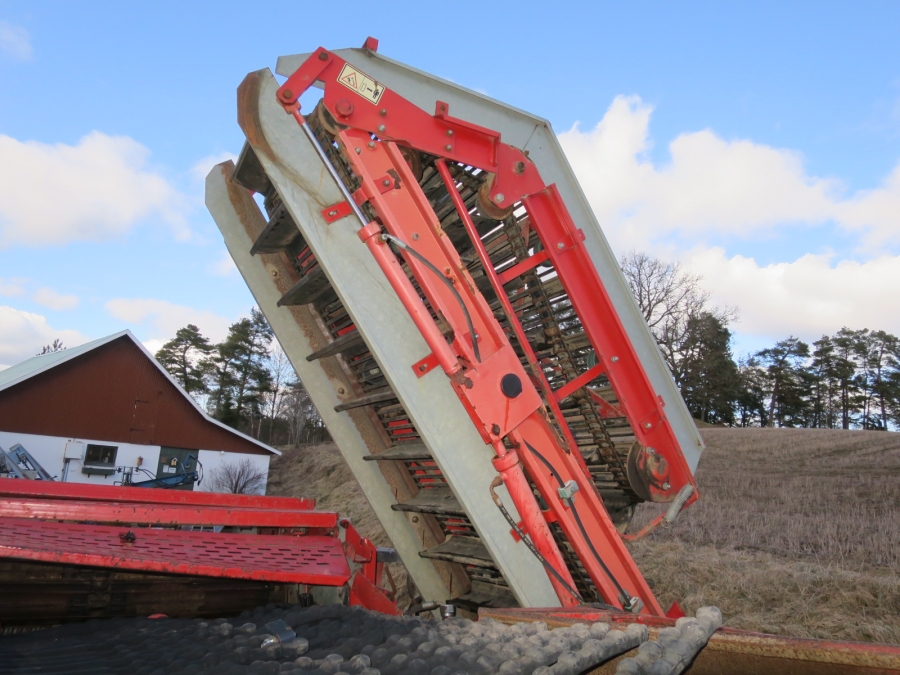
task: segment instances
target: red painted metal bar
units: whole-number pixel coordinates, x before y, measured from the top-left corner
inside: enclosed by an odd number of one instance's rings
[[[133,528],[48,522],[29,519],[0,518],[0,558],[38,561],[211,577],[225,577],[277,582],[332,586],[341,586],[350,579],[350,570],[339,539],[325,536],[307,536],[299,537],[211,533],[145,528]],[[133,543],[125,538],[129,531],[134,535]]]
[[[522,367],[451,244],[442,242],[443,232],[424,196],[419,200],[412,196],[421,191],[400,152],[390,153],[391,144],[380,143],[355,156],[354,169],[365,187],[372,183],[372,175],[379,175],[391,168],[401,175],[400,188],[380,196],[370,189],[371,202],[390,233],[414,243],[418,252],[443,272],[461,292],[468,291],[465,295],[476,331],[484,338],[481,343],[485,345],[484,361],[466,372],[466,380],[455,387],[475,420],[480,418],[485,429],[481,432],[490,439],[498,455],[498,468],[533,544],[571,587],[574,583],[514,453],[508,454],[500,438],[514,425],[508,409],[496,417],[497,422],[484,424],[498,400],[499,388],[495,382],[478,388],[473,381],[482,365],[490,360],[500,365],[503,372],[518,369],[524,377]],[[424,311],[424,305],[388,247],[377,244],[380,227],[371,223],[360,232],[393,287],[415,321],[417,316],[414,312]],[[432,270],[427,269],[410,255],[410,266],[417,270],[416,278],[434,308],[442,313],[458,335],[465,324],[462,310],[443,284],[438,284]],[[561,604],[569,607],[577,602],[559,581],[550,577]],[[448,348],[446,340],[438,331],[434,337],[426,339],[440,360],[440,350]],[[529,407],[512,418],[516,420],[540,406],[540,398],[535,394],[530,398],[523,397],[522,404]],[[455,339],[452,345],[475,362],[468,345]],[[438,329],[429,315],[424,323],[432,336]],[[478,301],[485,306],[483,313],[476,310]],[[342,139],[353,144],[354,138],[349,134]],[[470,395],[475,390],[482,392],[480,396]],[[492,316],[490,323],[485,320],[485,314]]]
[[[208,506],[157,504],[127,504],[111,502],[20,498],[13,497],[0,501],[0,517],[28,518],[75,521],[88,521],[98,523],[127,523],[170,526],[187,525],[217,525],[243,527],[302,528],[335,529],[338,522],[338,514],[331,512],[302,510],[233,508],[217,506]]]
[[[590,382],[599,377],[604,373],[604,365],[597,364],[580,375],[553,392],[555,398],[559,403],[576,391],[584,387]]]
[[[406,242],[415,242],[415,249],[443,274],[461,293],[471,319],[486,348],[481,362],[470,361],[462,382],[454,380],[456,392],[499,456],[495,462],[530,537],[554,569],[565,570],[559,550],[518,463],[520,458],[606,602],[622,608],[635,596],[641,598],[646,612],[662,614],[662,610],[628,554],[587,473],[581,469],[579,453],[565,453],[542,413],[544,403],[534,387],[524,385],[528,380],[521,363],[451,245],[447,242],[440,225],[401,154],[392,143],[362,143],[368,136],[355,137],[355,132],[340,132],[352,167],[371,197],[370,202],[389,233]],[[431,270],[417,263],[417,256],[407,256],[410,267],[433,309],[446,319],[457,336],[465,327],[464,310]],[[565,505],[557,490],[570,480],[578,482],[581,519]],[[372,187],[373,177],[393,170],[401,176],[398,189],[380,195]],[[399,265],[387,265],[379,261],[395,288],[409,282]],[[520,393],[510,396],[502,395],[501,378],[515,376],[523,385]],[[575,601],[562,583],[548,575],[561,603],[570,605]],[[509,455],[501,439],[509,434],[519,442],[519,455]],[[526,448],[536,448],[555,466],[550,471]],[[451,346],[466,357],[469,353],[468,346],[455,339]],[[367,242],[374,240],[375,224],[365,227]],[[563,476],[562,483],[553,482],[556,476]]]
[[[268,508],[310,510],[315,509],[315,500],[302,498],[228,494],[180,490],[153,489],[104,485],[22,480],[18,479],[0,478],[0,497],[26,497],[56,499],[68,499],[130,503],[159,504],[175,504],[228,507],[233,508]]]
[[[530,256],[529,258],[509,267],[498,274],[499,284],[504,285],[521,275],[548,260],[549,256],[546,251],[540,251]]]
[[[496,177],[491,187],[491,199],[501,206],[516,202],[522,197],[542,189],[544,185],[533,163],[521,150],[500,142],[500,133],[450,116],[448,104],[437,101],[434,115],[429,114],[360,71],[336,55],[320,47],[280,87],[277,94],[279,102],[289,111],[297,110],[299,97],[319,80],[326,83],[323,102],[338,123],[378,135],[381,139],[394,141],[455,161],[462,161],[494,173]],[[354,87],[348,83],[351,75],[360,86]]]
[[[577,446],[556,399],[553,395],[553,391],[519,321],[516,318],[516,313],[503,288],[500,276],[494,269],[487,251],[478,233],[475,225],[444,161],[438,160],[436,165],[466,230],[480,258],[483,269],[488,276],[515,333],[520,346],[523,351],[530,366],[532,375],[539,383],[543,396],[555,419],[559,421],[564,443],[569,452]],[[580,453],[576,453],[585,474],[589,476],[589,471]]]
[[[555,186],[551,186],[524,199],[523,203],[531,218],[532,225],[539,234],[562,284],[573,306],[619,400],[619,406],[625,413],[639,442],[646,447],[652,447],[665,458],[669,466],[670,476],[666,487],[651,484],[650,489],[655,501],[670,501],[686,483],[696,484],[664,413],[662,400],[654,391],[611,301],[582,242],[583,237],[572,221]]]

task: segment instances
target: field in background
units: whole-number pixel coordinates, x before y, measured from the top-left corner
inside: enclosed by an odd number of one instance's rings
[[[720,606],[729,626],[800,637],[834,638],[900,644],[900,434],[860,431],[785,429],[703,429],[707,447],[697,471],[702,500],[683,513],[676,524],[630,546],[638,564],[664,605],[677,599],[689,614],[706,603]],[[348,516],[379,545],[390,544],[334,444],[284,449],[284,456],[273,460],[269,493],[316,497],[320,506]],[[660,511],[656,505],[641,505],[630,530],[635,531]]]

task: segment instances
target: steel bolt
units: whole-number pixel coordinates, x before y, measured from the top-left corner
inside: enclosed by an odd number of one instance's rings
[[[293,96],[293,91],[289,89],[285,89],[282,93],[282,97],[287,100],[287,99],[291,99]]]
[[[654,448],[652,447],[647,447],[646,449],[646,453],[649,455],[654,455],[656,452]]]
[[[564,249],[564,244],[563,242],[559,242],[557,245],[557,249],[561,250]]]
[[[380,115],[382,116],[386,116],[387,112],[386,109],[381,109],[379,112]]]
[[[327,53],[328,52],[322,52],[321,51],[318,58],[323,61],[328,60],[329,57]]]
[[[445,146],[445,150],[450,151],[452,150],[452,145],[448,144],[446,145]]]
[[[501,203],[505,200],[505,196],[501,193],[499,193],[495,195],[495,201],[499,203]]]
[[[368,145],[368,148],[373,149],[375,148],[375,143],[374,141],[370,141],[367,145]]]
[[[612,362],[614,363],[619,361],[619,357],[617,356],[613,356],[611,359]]]
[[[427,369],[427,365],[425,364],[421,364],[418,369],[421,372],[425,372]]]
[[[356,153],[359,154],[361,153],[361,149],[358,147],[356,147],[355,150]]]
[[[646,429],[649,429],[653,427],[652,423],[648,422],[644,425]]]
[[[332,217],[336,216],[338,212],[336,210],[332,210],[328,212],[328,216],[331,217]]]
[[[419,239],[419,234],[417,233],[413,233],[412,238],[414,241]]]
[[[446,134],[448,137],[453,135],[453,131],[452,129],[448,129],[446,132]]]
[[[383,180],[382,183],[385,187],[387,187],[391,185],[391,183],[390,179],[387,179],[387,178]]]
[[[386,127],[382,124],[383,125],[379,125],[377,129],[380,132],[384,132]]]
[[[662,487],[664,491],[665,490],[669,490],[671,486],[670,485],[668,482],[664,482]]]

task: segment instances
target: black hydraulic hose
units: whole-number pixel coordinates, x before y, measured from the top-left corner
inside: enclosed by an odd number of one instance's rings
[[[405,242],[390,234],[385,233],[381,235],[383,240],[394,244],[400,249],[408,252],[431,271],[447,286],[454,296],[461,308],[464,314],[472,341],[474,355],[477,362],[481,363],[480,351],[478,346],[478,342],[473,323],[469,312],[462,298],[450,279],[447,278],[436,266]]]
[[[621,585],[606,565],[597,551],[588,535],[575,505],[574,499],[569,499],[568,502],[576,522],[583,537],[587,543],[593,555],[605,573],[617,588],[625,602],[631,602],[631,596]],[[560,487],[565,487],[565,483],[553,465],[537,450],[532,445],[525,441],[526,448],[532,453],[544,464],[557,480]]]
[[[580,604],[584,604],[584,599],[577,590],[571,587],[537,549],[524,531],[519,526],[511,516],[494,489],[503,483],[502,478],[498,475],[492,483],[490,487],[490,492],[493,500],[511,527],[534,555],[542,564],[546,569]]]

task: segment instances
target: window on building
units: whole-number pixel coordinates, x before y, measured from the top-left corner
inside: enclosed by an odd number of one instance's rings
[[[117,452],[117,446],[102,445],[96,444],[88,444],[86,447],[82,472],[88,474],[93,474],[110,475],[115,472],[115,463]]]

